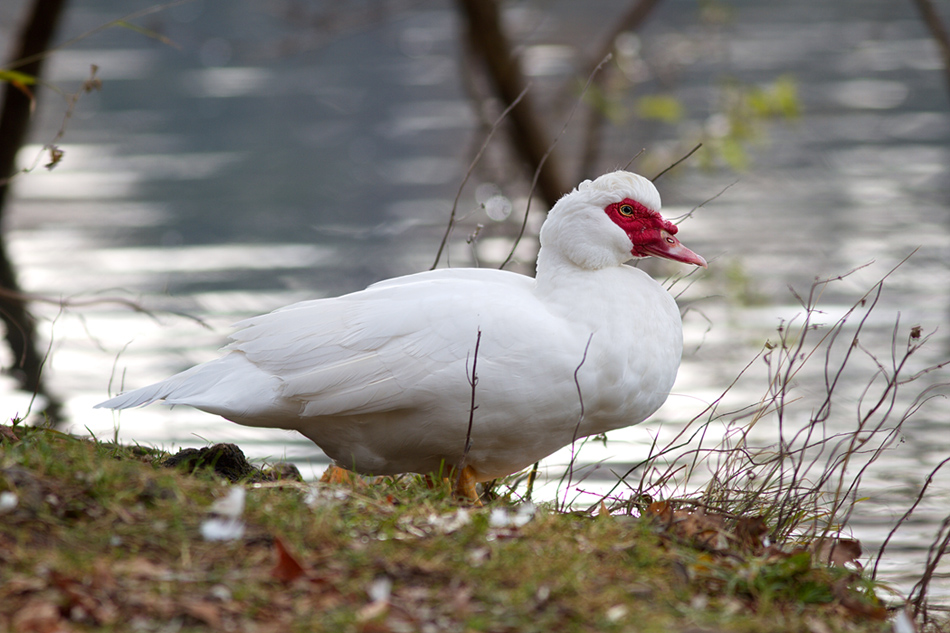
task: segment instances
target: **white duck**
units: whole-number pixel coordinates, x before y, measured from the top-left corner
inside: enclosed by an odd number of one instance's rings
[[[443,269],[396,278],[341,297],[301,302],[239,323],[225,355],[154,384],[120,395],[95,406],[121,409],[155,402],[189,405],[244,425],[294,429],[318,444],[340,467],[368,474],[431,473],[462,466],[459,491],[472,497],[475,483],[519,471],[578,438],[642,422],[664,403],[674,382],[683,349],[680,311],[669,293],[643,271],[623,264],[632,258],[656,256],[705,267],[706,261],[677,241],[677,227],[659,216],[660,196],[650,180],[621,170],[583,183],[556,203],[541,229],[536,278],[493,269]],[[476,363],[475,406],[470,434],[471,374]]]

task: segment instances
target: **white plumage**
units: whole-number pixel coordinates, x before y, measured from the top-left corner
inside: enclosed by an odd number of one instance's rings
[[[683,348],[679,310],[670,295],[643,271],[623,264],[631,258],[653,255],[704,266],[705,261],[675,240],[676,227],[659,217],[659,195],[650,181],[631,173],[616,172],[583,183],[555,205],[542,228],[536,278],[491,269],[444,269],[388,280],[342,297],[302,302],[238,323],[226,355],[158,383],[117,396],[96,406],[120,409],[158,401],[192,406],[245,425],[295,429],[319,445],[339,466],[370,474],[427,473],[458,465],[465,451],[471,400],[471,375],[477,338],[481,331],[470,451],[464,461],[478,482],[518,471],[580,437],[642,422],[664,402],[674,382]]]

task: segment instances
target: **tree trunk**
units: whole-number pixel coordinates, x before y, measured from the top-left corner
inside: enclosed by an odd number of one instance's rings
[[[516,56],[502,28],[496,0],[459,0],[459,5],[467,21],[471,44],[478,56],[483,60],[496,93],[507,107],[516,101],[523,91],[526,83]],[[549,206],[553,206],[558,199],[570,190],[566,183],[556,154],[552,152],[544,158],[554,140],[546,131],[529,92],[524,95],[510,113],[508,118],[513,144],[517,153],[530,167],[532,172],[541,166],[538,181],[539,194]]]
[[[950,92],[950,34],[937,11],[936,7],[931,0],[914,0],[920,14],[925,25],[930,32],[937,46],[943,66],[946,87]]]
[[[61,404],[47,391],[42,378],[43,357],[37,349],[34,323],[28,311],[17,281],[14,267],[8,256],[2,231],[0,231],[0,289],[8,292],[0,292],[0,316],[6,328],[6,339],[12,351],[14,360],[13,372],[23,389],[41,395],[47,399],[48,404],[44,411],[52,424],[61,421]],[[31,109],[35,107],[29,97],[11,83],[7,83],[4,88],[0,124],[0,224],[9,192],[9,178],[14,175],[16,155],[25,140],[30,121]],[[48,48],[66,0],[35,0],[20,36],[19,45],[14,54],[14,60],[28,60],[15,68],[20,72],[37,78],[41,75],[44,58],[40,55]],[[3,411],[4,416],[15,412]]]

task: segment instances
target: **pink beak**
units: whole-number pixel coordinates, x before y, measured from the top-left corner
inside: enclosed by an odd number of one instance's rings
[[[707,263],[705,259],[680,243],[678,239],[674,236],[663,230],[661,234],[662,239],[652,243],[642,245],[641,249],[650,255],[707,268]]]

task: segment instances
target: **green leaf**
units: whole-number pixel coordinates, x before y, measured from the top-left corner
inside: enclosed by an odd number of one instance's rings
[[[747,97],[749,106],[758,117],[775,117],[794,118],[800,114],[800,104],[798,96],[797,84],[793,78],[786,76],[778,79],[771,85],[764,88],[750,90]]]
[[[181,46],[169,38],[157,32],[123,20],[120,20],[113,23],[114,26],[126,28],[140,34],[180,50]]]
[[[0,69],[0,81],[12,83],[17,83],[23,85],[33,85],[37,82],[34,76],[12,70],[8,70]]]
[[[675,97],[668,95],[651,95],[640,98],[637,102],[637,112],[640,118],[658,120],[668,123],[675,123],[682,119],[684,114],[684,109],[680,101]]]
[[[627,113],[619,100],[597,85],[591,85],[584,96],[584,100],[588,105],[610,121],[615,124],[620,124],[624,119]]]
[[[776,111],[781,114],[789,118],[796,117],[800,114],[800,103],[797,84],[793,78],[786,76],[778,79],[773,86],[771,92]]]
[[[733,169],[737,171],[745,171],[748,167],[749,160],[744,147],[738,140],[731,138],[726,138],[722,140],[720,148],[720,154],[723,160]]]

